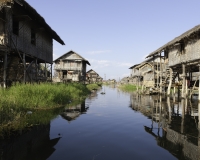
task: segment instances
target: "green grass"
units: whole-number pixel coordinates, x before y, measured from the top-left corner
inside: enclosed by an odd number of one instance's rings
[[[118,87],[123,91],[130,92],[136,91],[137,90],[137,86],[129,84],[125,84]]]
[[[88,84],[87,87],[89,90],[96,90],[100,88],[101,86],[102,85],[96,83],[94,84]]]
[[[66,85],[66,84],[59,83],[61,84],[42,83],[44,84],[28,84],[24,85],[19,84],[15,86],[13,86],[8,89],[4,90],[0,90],[0,109],[3,110],[10,108],[15,110],[18,109],[22,110],[23,109],[39,109],[60,107],[61,106],[66,105],[74,101],[80,101],[84,99],[90,92],[88,88],[84,85],[83,84],[71,83]]]

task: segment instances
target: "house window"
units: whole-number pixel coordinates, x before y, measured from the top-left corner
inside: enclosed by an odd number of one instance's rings
[[[34,29],[31,29],[31,44],[36,45],[36,34]]]
[[[19,35],[19,21],[17,21],[13,20],[13,32],[15,35]]]

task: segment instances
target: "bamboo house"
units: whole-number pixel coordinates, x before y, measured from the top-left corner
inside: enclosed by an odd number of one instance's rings
[[[24,0],[0,0],[0,80],[1,86],[5,87],[13,82],[31,82],[46,81],[49,77],[51,80],[52,74],[53,50],[53,39],[59,43],[65,45],[63,41],[53,29],[49,26],[41,15]],[[50,66],[48,75],[47,69],[47,65]],[[40,66],[43,65],[45,69],[42,70]]]

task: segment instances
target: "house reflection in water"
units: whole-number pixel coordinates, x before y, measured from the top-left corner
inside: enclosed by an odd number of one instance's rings
[[[63,113],[61,113],[61,116],[65,119],[69,121],[74,120],[80,115],[86,113],[89,107],[85,105],[85,99],[83,103],[82,101],[82,103],[77,105],[71,106],[65,109]]]
[[[163,148],[167,150],[176,157],[183,160],[189,159],[194,160],[200,160],[200,123],[198,123],[198,118],[200,111],[200,104],[199,106],[196,100],[192,102],[186,99],[179,99],[176,97],[169,97],[165,98],[160,96],[155,96],[139,95],[134,92],[131,96],[131,104],[130,106],[133,110],[141,112],[144,115],[151,119],[149,126],[144,126],[145,131],[155,137],[158,145]]]
[[[30,129],[30,128],[25,131],[23,131],[19,137],[14,136],[11,136],[7,139],[0,140],[0,159],[4,160],[15,159],[20,159],[18,160],[25,159],[29,160],[42,159],[46,159],[55,151],[54,147],[57,143],[59,141],[60,137],[54,139],[50,139],[49,135],[50,133],[50,124],[46,124],[48,125],[41,125],[35,126]]]

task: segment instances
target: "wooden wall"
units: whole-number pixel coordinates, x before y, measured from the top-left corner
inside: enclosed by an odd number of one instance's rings
[[[173,66],[179,64],[181,64],[183,62],[194,61],[200,59],[200,39],[193,39],[186,43],[184,49],[182,53],[180,50],[180,45],[177,46],[169,50],[169,66]]]
[[[25,19],[19,21],[19,35],[17,35],[13,34],[12,28],[13,22],[13,15],[17,16],[17,15],[21,13],[17,10],[13,9],[13,12],[10,11],[12,10],[7,9],[6,12],[6,29],[7,27],[6,34],[8,35],[9,39],[8,43],[9,45],[12,49],[16,49],[16,48],[20,51],[24,53],[45,61],[49,63],[52,63],[53,59],[53,43],[52,39],[49,35],[44,29],[45,28],[39,28],[39,25],[35,24],[37,22],[34,22],[30,20]],[[31,44],[31,31],[32,27],[35,31],[36,33],[36,44],[37,45]]]

